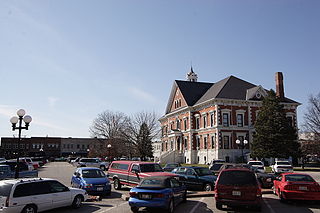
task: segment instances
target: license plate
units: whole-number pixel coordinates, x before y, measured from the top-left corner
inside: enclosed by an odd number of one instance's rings
[[[147,194],[141,194],[140,197],[142,199],[150,199],[153,197],[151,195]]]
[[[307,187],[301,187],[300,185],[299,190],[302,190],[307,191]]]
[[[97,187],[97,191],[103,191],[103,187]]]
[[[232,195],[235,196],[241,196],[241,192],[239,191],[232,191]]]

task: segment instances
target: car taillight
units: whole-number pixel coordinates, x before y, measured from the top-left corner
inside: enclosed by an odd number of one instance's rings
[[[135,192],[129,192],[130,197],[137,197],[137,194],[139,193]]]
[[[166,195],[159,193],[155,193],[154,195],[153,193],[153,198],[162,198]]]
[[[262,197],[262,192],[260,188],[258,188],[256,193],[256,197]]]

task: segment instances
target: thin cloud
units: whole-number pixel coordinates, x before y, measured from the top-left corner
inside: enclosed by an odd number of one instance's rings
[[[141,100],[151,103],[156,103],[157,101],[157,99],[153,96],[147,92],[135,87],[131,87],[130,89],[129,87],[129,92],[135,97]]]
[[[55,107],[56,104],[59,99],[60,98],[53,97],[49,97],[47,98],[49,106],[51,107]]]

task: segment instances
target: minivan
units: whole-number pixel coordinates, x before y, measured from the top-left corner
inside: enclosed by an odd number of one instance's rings
[[[80,208],[82,201],[84,201],[88,198],[87,192],[81,189],[70,188],[64,185],[56,180],[47,178],[25,178],[23,179],[16,179],[0,180],[0,212],[3,213],[33,213],[40,212],[56,208],[67,206],[71,206],[75,208]]]
[[[216,182],[215,188],[215,192],[216,208],[222,210],[224,205],[231,207],[235,207],[239,206],[246,207],[251,207],[259,211],[261,210],[262,194],[261,188],[256,177],[254,172],[246,168],[231,168],[229,169],[225,169],[221,171]]]

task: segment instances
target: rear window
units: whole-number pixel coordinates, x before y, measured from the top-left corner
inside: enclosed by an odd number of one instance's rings
[[[303,182],[315,182],[313,178],[311,176],[307,175],[302,175],[298,174],[296,175],[286,175],[285,178],[286,181]]]
[[[225,185],[257,185],[256,177],[255,176],[253,172],[245,171],[238,171],[235,170],[231,171],[224,171],[221,173],[220,174],[218,184]]]
[[[8,197],[11,191],[11,189],[13,186],[13,184],[4,183],[0,183],[0,196],[7,197]]]
[[[263,166],[263,163],[261,162],[250,162],[247,164],[259,166]]]
[[[80,162],[84,162],[93,163],[97,162],[97,159],[81,159]]]
[[[127,164],[117,163],[113,163],[111,166],[112,170],[113,169],[128,170],[129,165]]]
[[[214,164],[211,168],[211,170],[219,170],[223,164]]]
[[[160,165],[156,164],[141,164],[140,167],[140,171],[143,172],[163,172],[163,171]]]

